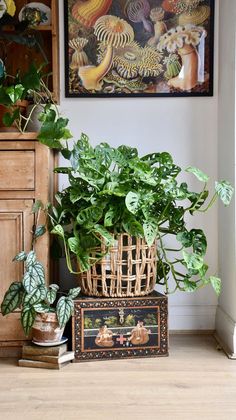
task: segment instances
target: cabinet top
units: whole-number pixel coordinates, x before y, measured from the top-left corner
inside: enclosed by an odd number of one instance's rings
[[[28,132],[21,134],[23,133],[17,132],[0,132],[0,141],[4,140],[5,141],[10,141],[15,140],[19,141],[24,140],[24,141],[31,140],[36,140],[38,135],[38,133],[36,132]]]

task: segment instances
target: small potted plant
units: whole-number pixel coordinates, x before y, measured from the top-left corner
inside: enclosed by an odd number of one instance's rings
[[[4,126],[12,129],[13,125],[18,131],[22,132],[29,131],[30,127],[33,131],[34,127],[31,120],[35,119],[35,112],[38,107],[42,113],[43,106],[48,102],[52,103],[53,102],[51,94],[45,81],[48,75],[43,75],[42,68],[38,68],[32,63],[26,73],[22,74],[20,71],[14,76],[8,74],[2,69],[0,79],[0,104],[2,112],[2,122]]]
[[[13,282],[5,294],[1,307],[2,314],[6,315],[13,312],[18,308],[21,308],[21,324],[27,337],[32,330],[32,337],[33,341],[43,343],[60,342],[65,326],[73,312],[74,305],[73,300],[77,297],[80,292],[80,288],[75,288],[70,290],[67,295],[59,292],[59,286],[56,284],[52,284],[46,287],[44,267],[37,259],[35,251],[32,249],[28,254],[24,251],[17,254],[13,261],[18,262],[24,262],[25,270],[21,281]],[[45,233],[45,225],[33,226],[33,237],[32,244],[33,248],[37,239]],[[42,207],[41,203],[37,202],[33,210],[36,214]],[[57,299],[59,293],[62,295]]]
[[[80,280],[83,293],[90,295],[113,297],[138,296],[148,294],[154,289],[156,283],[165,287],[166,294],[177,290],[191,292],[211,283],[216,293],[220,293],[221,281],[216,275],[208,275],[208,266],[205,260],[207,241],[204,231],[198,228],[188,229],[187,216],[207,212],[217,199],[221,199],[225,206],[229,205],[234,191],[228,181],[215,182],[215,189],[210,199],[208,187],[209,177],[197,168],[191,167],[186,168],[186,174],[195,176],[203,186],[199,191],[192,191],[185,182],[179,182],[177,177],[183,170],[173,162],[172,156],[168,153],[153,153],[139,158],[137,149],[125,146],[114,148],[105,143],[92,147],[87,136],[83,134],[80,140],[69,149],[67,142],[61,141],[68,138],[70,134],[66,127],[67,119],[62,122],[55,131],[56,117],[47,110],[41,117],[44,121],[38,139],[50,147],[59,149],[69,163],[66,167],[56,168],[55,172],[68,175],[69,186],[56,195],[57,205],[51,208],[49,213],[52,225],[52,233],[58,236],[64,245],[66,259],[69,272],[80,273]],[[170,249],[166,240],[169,236],[177,246]],[[170,276],[174,281],[173,291],[170,287]]]

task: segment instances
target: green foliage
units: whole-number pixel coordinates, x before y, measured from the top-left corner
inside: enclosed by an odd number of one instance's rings
[[[225,181],[217,183],[213,195],[209,195],[208,186],[209,176],[193,166],[186,169],[188,176],[194,175],[203,185],[198,191],[192,191],[185,182],[178,182],[178,175],[181,175],[182,169],[174,163],[171,155],[167,152],[150,154],[139,158],[137,149],[124,146],[113,148],[106,143],[102,143],[93,148],[85,134],[69,148],[63,140],[69,137],[67,131],[55,136],[55,127],[47,140],[42,137],[46,128],[42,128],[39,139],[50,147],[59,149],[69,165],[56,169],[55,172],[67,174],[69,186],[56,195],[57,204],[49,209],[52,233],[58,236],[64,247],[67,264],[70,272],[86,271],[107,252],[119,233],[126,232],[132,236],[145,238],[149,247],[157,240],[158,263],[157,268],[157,283],[165,286],[166,292],[170,292],[169,287],[169,279],[171,275],[175,282],[175,290],[191,292],[210,283],[218,293],[216,282],[207,276],[208,265],[204,262],[207,249],[207,238],[201,229],[188,229],[187,224],[190,215],[209,210],[219,196],[225,205],[229,205],[233,192],[232,186]],[[42,121],[47,125],[56,121],[54,112],[49,108],[42,116]],[[179,241],[179,247],[175,249],[167,249],[166,239],[169,235]],[[101,242],[105,245],[104,252],[99,254],[98,250]],[[67,119],[63,126],[66,130]]]
[[[39,69],[32,63],[26,73],[21,75],[19,71],[15,76],[4,75],[0,82],[0,104],[5,106],[7,109],[7,111],[3,117],[3,123],[8,127],[12,126],[14,122],[21,131],[24,117],[22,116],[19,103],[23,100],[27,98],[34,92],[40,90],[41,82],[42,75]]]
[[[37,260],[35,251],[31,250],[28,254],[24,251],[20,252],[14,257],[13,261],[22,263],[23,261],[25,270],[21,282],[13,282],[7,291],[1,304],[1,311],[4,316],[13,312],[19,307],[21,310],[21,321],[25,334],[28,335],[33,325],[37,313],[41,313],[56,312],[60,326],[64,327],[72,313],[74,306],[73,300],[77,297],[80,292],[80,288],[74,288],[69,291],[67,296],[61,296],[58,301],[56,307],[54,305],[58,295],[59,285],[53,284],[46,286],[44,266]],[[35,242],[45,231],[45,226],[35,224],[32,230],[32,246],[34,246]],[[38,221],[40,211],[45,209],[41,202],[36,202],[33,207],[32,212],[35,216]]]

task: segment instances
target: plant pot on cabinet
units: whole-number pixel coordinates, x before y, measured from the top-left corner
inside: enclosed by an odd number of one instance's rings
[[[33,341],[46,343],[53,342],[58,342],[61,340],[64,330],[64,328],[60,328],[58,322],[57,318],[56,313],[43,313],[41,314],[37,314],[34,324],[32,328],[32,339]]]
[[[149,247],[144,239],[140,238],[132,237],[127,234],[121,234],[116,237],[114,245],[110,248],[109,253],[95,264],[86,272],[81,273],[79,279],[82,292],[88,296],[113,297],[127,297],[144,296],[150,294],[154,289],[156,282],[157,248],[156,241]],[[96,252],[105,253],[107,248],[103,242],[100,249],[96,249],[92,257],[96,257]]]
[[[26,117],[29,118],[30,116],[30,119],[27,125],[26,130],[28,132],[36,132],[40,131],[42,124],[39,120],[39,115],[43,112],[44,108],[44,105],[39,105],[35,106],[35,104],[29,104],[26,111]]]
[[[3,105],[0,105],[0,131],[3,132],[17,132],[19,131],[14,122],[12,125],[13,126],[7,127],[5,126],[3,122],[3,118],[5,113],[9,112],[9,109]],[[16,104],[11,108],[14,110],[18,108],[20,109],[20,113],[24,116],[26,115],[26,111],[29,103],[27,100],[20,100],[22,101],[17,101]]]

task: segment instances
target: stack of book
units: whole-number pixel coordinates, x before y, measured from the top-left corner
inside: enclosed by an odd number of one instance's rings
[[[74,359],[74,352],[70,351],[67,351],[67,344],[63,344],[58,346],[52,347],[42,347],[32,344],[28,345],[24,345],[22,352],[22,359],[19,360],[19,366],[24,367],[40,368],[51,369],[60,369],[69,363]]]

